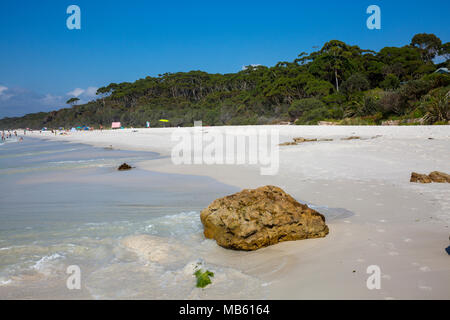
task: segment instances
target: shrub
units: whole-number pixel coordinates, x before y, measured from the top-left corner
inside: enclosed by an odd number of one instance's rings
[[[312,124],[325,118],[331,117],[331,113],[329,108],[321,101],[315,98],[306,98],[308,99],[295,100],[290,107],[288,112],[291,118],[294,119],[298,118],[298,121],[296,121],[296,124]]]
[[[303,113],[301,117],[297,120],[295,124],[300,125],[308,124],[309,125],[314,125],[318,123],[318,122],[332,117],[332,113],[331,110],[324,106],[324,107],[319,108],[310,110]]]
[[[424,95],[430,91],[433,87],[433,82],[422,79],[417,80],[413,80],[408,82],[400,88],[398,92],[401,96],[402,103],[405,106],[409,105],[418,100]]]
[[[425,114],[424,109],[423,107],[419,107],[415,109],[410,113],[409,117],[414,119],[418,119],[423,117]]]
[[[373,114],[377,113],[380,109],[378,101],[375,97],[359,95],[354,97],[345,108],[344,117],[363,116],[373,115]]]
[[[374,89],[369,90],[365,92],[364,91],[364,96],[369,97],[371,97],[377,100],[381,99],[386,93],[387,92],[382,89],[378,88],[374,88]]]
[[[380,82],[380,86],[384,89],[388,90],[397,89],[400,85],[400,81],[398,77],[396,75],[392,74],[388,74],[382,82]]]
[[[442,122],[448,122],[450,119],[450,107],[449,100],[450,92],[447,87],[442,89],[432,92],[424,98],[424,105],[426,112],[424,118],[425,122],[430,124]]]
[[[293,101],[293,102],[288,110],[288,112],[292,119],[294,119],[300,116],[304,113],[311,110],[323,108],[325,106],[323,102],[318,99],[314,98],[305,98],[307,99],[302,99]]]
[[[343,91],[349,94],[360,91],[364,91],[369,89],[370,85],[369,81],[367,79],[363,74],[358,73],[351,76],[345,81],[343,83],[341,87]]]
[[[345,95],[341,93],[333,93],[322,98],[322,101],[329,106],[342,105],[347,99]]]
[[[449,85],[450,85],[450,75],[446,74],[443,74],[433,73],[428,75],[427,75],[422,78],[423,80],[428,82],[430,83],[432,88],[445,87]]]
[[[380,110],[384,115],[392,114],[400,114],[402,113],[401,102],[401,97],[399,93],[395,92],[390,92],[381,97],[381,98],[378,103]]]

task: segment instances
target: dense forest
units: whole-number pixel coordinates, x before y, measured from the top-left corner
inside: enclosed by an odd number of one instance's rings
[[[401,47],[386,47],[377,52],[367,50],[335,40],[327,42],[320,50],[309,54],[301,53],[294,61],[277,63],[274,67],[258,66],[249,66],[240,72],[227,74],[211,74],[200,71],[169,73],[138,80],[134,82],[112,83],[97,90],[97,99],[86,104],[76,106],[77,98],[67,100],[71,107],[52,112],[29,114],[23,117],[0,119],[0,128],[69,128],[75,126],[109,127],[112,121],[120,121],[125,127],[143,127],[148,120],[152,127],[163,126],[192,126],[195,120],[202,120],[204,125],[229,125],[274,124],[287,121],[297,124],[316,124],[320,121],[329,121],[341,124],[379,124],[388,119],[395,120],[405,124],[447,124],[450,119],[449,97],[450,79],[448,72],[450,65],[450,43],[443,44],[439,38],[432,34],[416,34],[408,45]],[[168,123],[159,122],[160,119],[168,119]],[[435,65],[436,60],[443,61]]]

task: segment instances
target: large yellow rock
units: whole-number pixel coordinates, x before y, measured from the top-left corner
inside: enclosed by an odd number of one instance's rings
[[[274,186],[267,186],[252,190],[246,189],[238,193],[215,200],[205,209],[201,211],[200,217],[204,227],[204,234],[206,238],[215,239],[220,246],[227,248],[239,250],[254,250],[284,241],[288,241],[324,237],[328,234],[329,230],[325,222],[325,217],[306,205],[301,204],[281,189]]]

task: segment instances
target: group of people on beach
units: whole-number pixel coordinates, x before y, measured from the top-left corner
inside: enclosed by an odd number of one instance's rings
[[[4,129],[1,134],[1,139],[2,141],[6,141],[6,139],[8,139],[12,137],[14,135],[16,137],[18,137],[17,132],[18,131],[14,131],[12,132],[9,130],[5,133]],[[23,141],[23,139],[24,138],[20,137],[19,141]]]

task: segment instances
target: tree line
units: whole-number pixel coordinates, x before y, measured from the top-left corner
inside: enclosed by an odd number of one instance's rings
[[[120,121],[123,126],[142,127],[149,121],[152,127],[165,126],[192,126],[194,121],[202,120],[204,125],[235,125],[274,124],[287,121],[297,124],[316,124],[320,121],[329,121],[345,124],[378,124],[387,119],[408,120],[407,123],[446,124],[450,119],[449,97],[450,75],[444,70],[437,74],[436,69],[450,67],[450,45],[441,41],[435,34],[416,34],[409,44],[402,47],[386,47],[377,52],[335,40],[325,43],[320,50],[308,54],[303,52],[293,61],[280,62],[273,66],[249,66],[237,73],[217,74],[196,71],[161,74],[155,77],[147,77],[134,82],[112,83],[97,90],[97,99],[78,106],[76,97],[66,101],[71,107],[45,113],[35,113],[20,117],[0,119],[0,128],[67,128],[85,125],[95,127],[102,126],[107,127],[114,121]],[[161,123],[158,119],[169,119],[168,124]],[[443,62],[434,63],[436,58]]]

